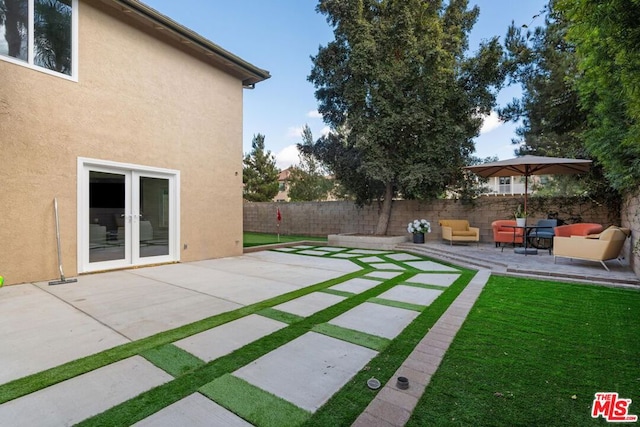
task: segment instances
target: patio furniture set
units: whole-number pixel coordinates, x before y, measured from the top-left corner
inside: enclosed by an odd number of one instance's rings
[[[538,249],[548,249],[550,255],[554,255],[554,264],[558,257],[594,261],[600,262],[605,269],[609,270],[604,261],[618,259],[626,238],[631,234],[629,229],[615,226],[611,226],[604,230],[602,225],[594,223],[582,223],[559,225],[557,219],[541,219],[534,225],[518,225],[515,220],[497,220],[492,223],[493,237],[496,248],[500,246],[502,252],[505,245],[513,245],[515,253],[527,255],[538,253]],[[443,219],[438,222],[442,228],[442,238],[452,244],[456,242],[474,242],[479,243],[479,228],[470,226],[468,220],[452,219]]]

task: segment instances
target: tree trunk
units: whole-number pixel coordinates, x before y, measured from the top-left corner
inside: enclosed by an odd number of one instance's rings
[[[391,182],[386,183],[385,193],[375,233],[377,235],[386,235],[387,230],[390,219],[392,205],[393,191],[393,186]]]

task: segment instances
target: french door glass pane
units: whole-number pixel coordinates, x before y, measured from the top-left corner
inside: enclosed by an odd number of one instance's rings
[[[169,191],[169,180],[160,178],[140,177],[140,196],[139,204],[140,208],[139,223],[139,251],[140,257],[147,257],[165,255],[169,255],[169,214],[170,210]]]
[[[125,207],[125,175],[121,174],[89,171],[89,262],[95,262],[121,260],[125,258],[125,238],[126,234]]]

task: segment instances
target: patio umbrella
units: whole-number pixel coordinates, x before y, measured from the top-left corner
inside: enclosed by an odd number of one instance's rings
[[[524,210],[527,211],[528,178],[532,175],[554,175],[583,173],[588,171],[592,162],[591,160],[567,158],[550,157],[526,155],[520,157],[472,166],[468,166],[464,168],[473,172],[485,178],[507,176],[525,176]]]

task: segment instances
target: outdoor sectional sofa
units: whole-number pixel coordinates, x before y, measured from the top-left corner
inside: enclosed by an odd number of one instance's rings
[[[555,236],[567,237],[576,236],[584,236],[601,233],[603,229],[602,225],[595,223],[577,223],[573,224],[562,225],[554,228]]]
[[[580,236],[564,237],[556,235],[554,238],[554,264],[558,257],[595,261],[600,262],[603,267],[608,271],[610,270],[603,261],[614,259],[618,259],[624,243],[630,232],[628,229],[611,226],[598,235],[596,239],[589,236]]]

